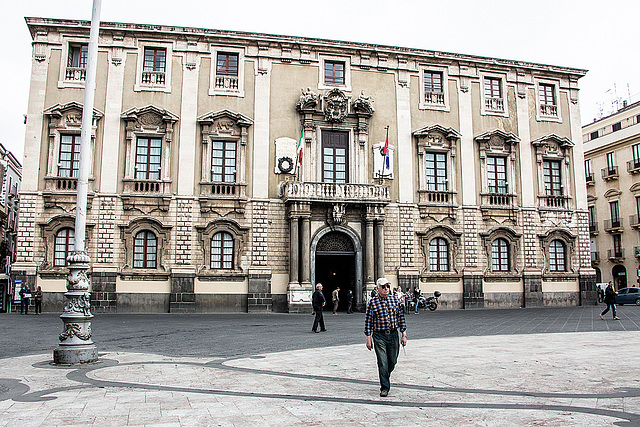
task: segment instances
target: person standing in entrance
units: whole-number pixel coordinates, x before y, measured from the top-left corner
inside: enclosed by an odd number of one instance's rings
[[[605,290],[604,303],[608,305],[605,310],[600,314],[600,318],[604,321],[604,316],[609,310],[611,307],[614,320],[621,320],[616,316],[615,297],[616,293],[613,286],[613,282],[610,281]]]
[[[326,302],[326,300],[322,292],[323,286],[320,282],[316,286],[316,290],[313,294],[312,299],[312,305],[315,312],[315,318],[312,330],[315,333],[319,332],[317,327],[320,326],[320,331],[326,331],[323,316],[323,308]]]
[[[333,315],[337,315],[337,311],[339,303],[339,295],[340,287],[337,287],[332,293],[333,313]]]
[[[366,310],[364,331],[366,338],[366,346],[369,351],[375,348],[380,382],[380,397],[388,396],[390,385],[390,374],[394,370],[400,350],[400,344],[406,347],[407,339],[407,330],[404,313],[404,309],[400,304],[396,296],[390,294],[390,282],[385,278],[379,278],[376,283],[377,295],[369,300]],[[398,328],[403,336],[398,339]]]
[[[349,290],[349,292],[347,296],[347,314],[352,314],[353,312],[352,303],[353,305],[353,291],[351,290]]]

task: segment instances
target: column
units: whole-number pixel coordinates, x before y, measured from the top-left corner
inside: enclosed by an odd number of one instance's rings
[[[413,152],[411,130],[411,108],[410,89],[408,83],[403,85],[399,84],[396,85],[397,121],[397,153],[404,153],[398,156],[398,167],[397,174],[399,186],[399,202],[405,202],[412,203],[414,199],[414,186],[413,157]]]
[[[376,274],[375,279],[385,276],[384,259],[384,221],[383,219],[378,219],[375,223],[375,246],[376,270]]]
[[[260,68],[256,62],[255,89],[255,100],[254,107],[255,115],[253,153],[253,197],[264,199],[268,198],[269,166],[269,148],[270,143],[269,138],[270,102],[270,63],[266,64],[264,68]],[[260,58],[262,64],[267,58]]]
[[[302,229],[301,236],[302,234],[301,251],[301,263],[302,275],[301,285],[305,288],[311,288],[310,278],[310,215],[306,215],[302,217]]]
[[[196,150],[197,120],[198,82],[199,68],[198,59],[195,64],[187,64],[185,53],[182,75],[183,76],[181,103],[180,126],[179,143],[180,141],[179,154],[178,181],[178,194],[190,196],[194,194],[195,182],[195,156],[200,150]]]
[[[472,206],[476,205],[476,167],[473,136],[473,125],[472,116],[473,112],[469,76],[465,76],[461,75],[459,85],[459,115],[461,139],[460,143],[461,145],[460,155],[461,169],[463,171],[460,188],[463,194],[462,203],[465,206]]]
[[[290,260],[289,283],[290,287],[299,285],[299,220],[298,216],[290,215]]]

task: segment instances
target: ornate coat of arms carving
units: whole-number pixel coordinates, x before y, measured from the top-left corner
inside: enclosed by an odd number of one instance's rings
[[[344,121],[347,115],[347,97],[342,91],[336,88],[331,90],[325,97],[325,104],[324,113],[326,121],[332,123],[340,123]]]

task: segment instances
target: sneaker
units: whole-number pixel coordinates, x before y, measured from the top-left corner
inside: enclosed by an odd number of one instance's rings
[[[616,316],[612,318],[614,319],[612,320],[620,320],[620,318]]]
[[[604,320],[604,317],[601,313],[600,316],[601,320]]]
[[[387,397],[388,395],[389,390],[384,389],[380,391],[380,397]]]

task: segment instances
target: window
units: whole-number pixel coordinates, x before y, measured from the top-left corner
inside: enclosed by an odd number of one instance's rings
[[[428,104],[438,104],[443,105],[445,104],[445,100],[443,84],[443,73],[435,71],[424,71],[424,102]]]
[[[160,180],[161,150],[162,143],[160,138],[152,138],[140,137],[137,139],[136,152],[136,169],[135,178],[143,180]]]
[[[598,131],[595,131],[590,133],[590,140],[592,140],[597,139],[599,135],[598,136]]]
[[[337,61],[325,60],[324,65],[324,83],[328,85],[345,85],[345,63],[342,61]]]
[[[69,49],[67,63],[67,67],[78,68],[86,69],[88,49],[88,44],[70,44]]]
[[[615,160],[614,153],[612,152],[610,152],[606,154],[607,163],[607,167],[609,171],[615,170]],[[613,172],[609,173],[611,174],[615,173]]]
[[[613,252],[614,253],[610,254],[610,257],[618,258],[622,258],[623,256],[623,251],[622,246],[621,235],[619,234],[614,234],[613,237]]]
[[[612,227],[619,227],[621,226],[620,221],[619,209],[619,205],[618,201],[612,201],[614,202],[610,202],[610,210]]]
[[[597,231],[597,224],[596,219],[595,206],[591,205],[592,206],[588,206],[588,216],[589,228],[590,232],[593,232]]]
[[[216,67],[215,88],[219,89],[237,91],[239,87],[239,53],[219,52],[217,54]]]
[[[59,160],[58,167],[58,177],[70,177],[77,178],[78,176],[81,140],[80,135],[61,135],[60,142]]]
[[[332,183],[348,183],[348,134],[345,132],[327,131],[323,131],[322,136],[323,172],[323,182]]]
[[[549,244],[549,249],[550,271],[555,272],[566,271],[566,248],[564,243],[560,240],[554,240]]]
[[[210,269],[233,269],[234,247],[233,237],[228,232],[219,232],[214,234],[211,240],[211,250]]]
[[[562,196],[563,192],[561,179],[560,172],[561,165],[560,161],[545,160],[543,163],[545,192],[547,196]]]
[[[634,168],[640,168],[640,144],[634,144],[632,147],[632,151]]]
[[[212,155],[211,178],[211,182],[219,182],[232,183],[236,182],[236,141],[212,141]]]
[[[585,175],[587,183],[595,181],[594,180],[594,178],[592,168],[592,164],[590,159],[586,160],[585,161]]]
[[[498,238],[493,241],[491,246],[492,260],[492,271],[509,271],[509,246],[508,241],[502,238]]]
[[[55,237],[54,260],[54,267],[67,267],[67,258],[73,250],[74,244],[74,229],[70,228],[63,228],[57,232]]]
[[[546,116],[557,116],[558,114],[555,96],[555,86],[551,84],[539,83],[539,91],[540,113]]]
[[[444,238],[435,238],[430,242],[429,249],[429,262],[431,271],[449,271],[449,250],[447,242]]]
[[[484,92],[485,110],[492,112],[504,112],[504,102],[502,92],[502,86],[500,78],[492,77],[484,77]]]
[[[447,178],[446,157],[446,153],[430,153],[425,153],[426,169],[426,175],[427,191],[447,191]]]
[[[621,122],[617,122],[612,125],[612,132],[615,132],[621,130]]]
[[[137,233],[134,239],[133,268],[140,268],[155,269],[157,264],[156,262],[157,258],[157,240],[156,236],[153,232],[146,230]]]
[[[144,50],[144,59],[142,77],[142,83],[147,84],[153,84],[164,85],[165,81],[166,55],[166,49],[162,48],[146,47]]]
[[[488,156],[487,159],[487,172],[489,193],[498,194],[508,194],[508,187],[506,179],[506,157]]]

